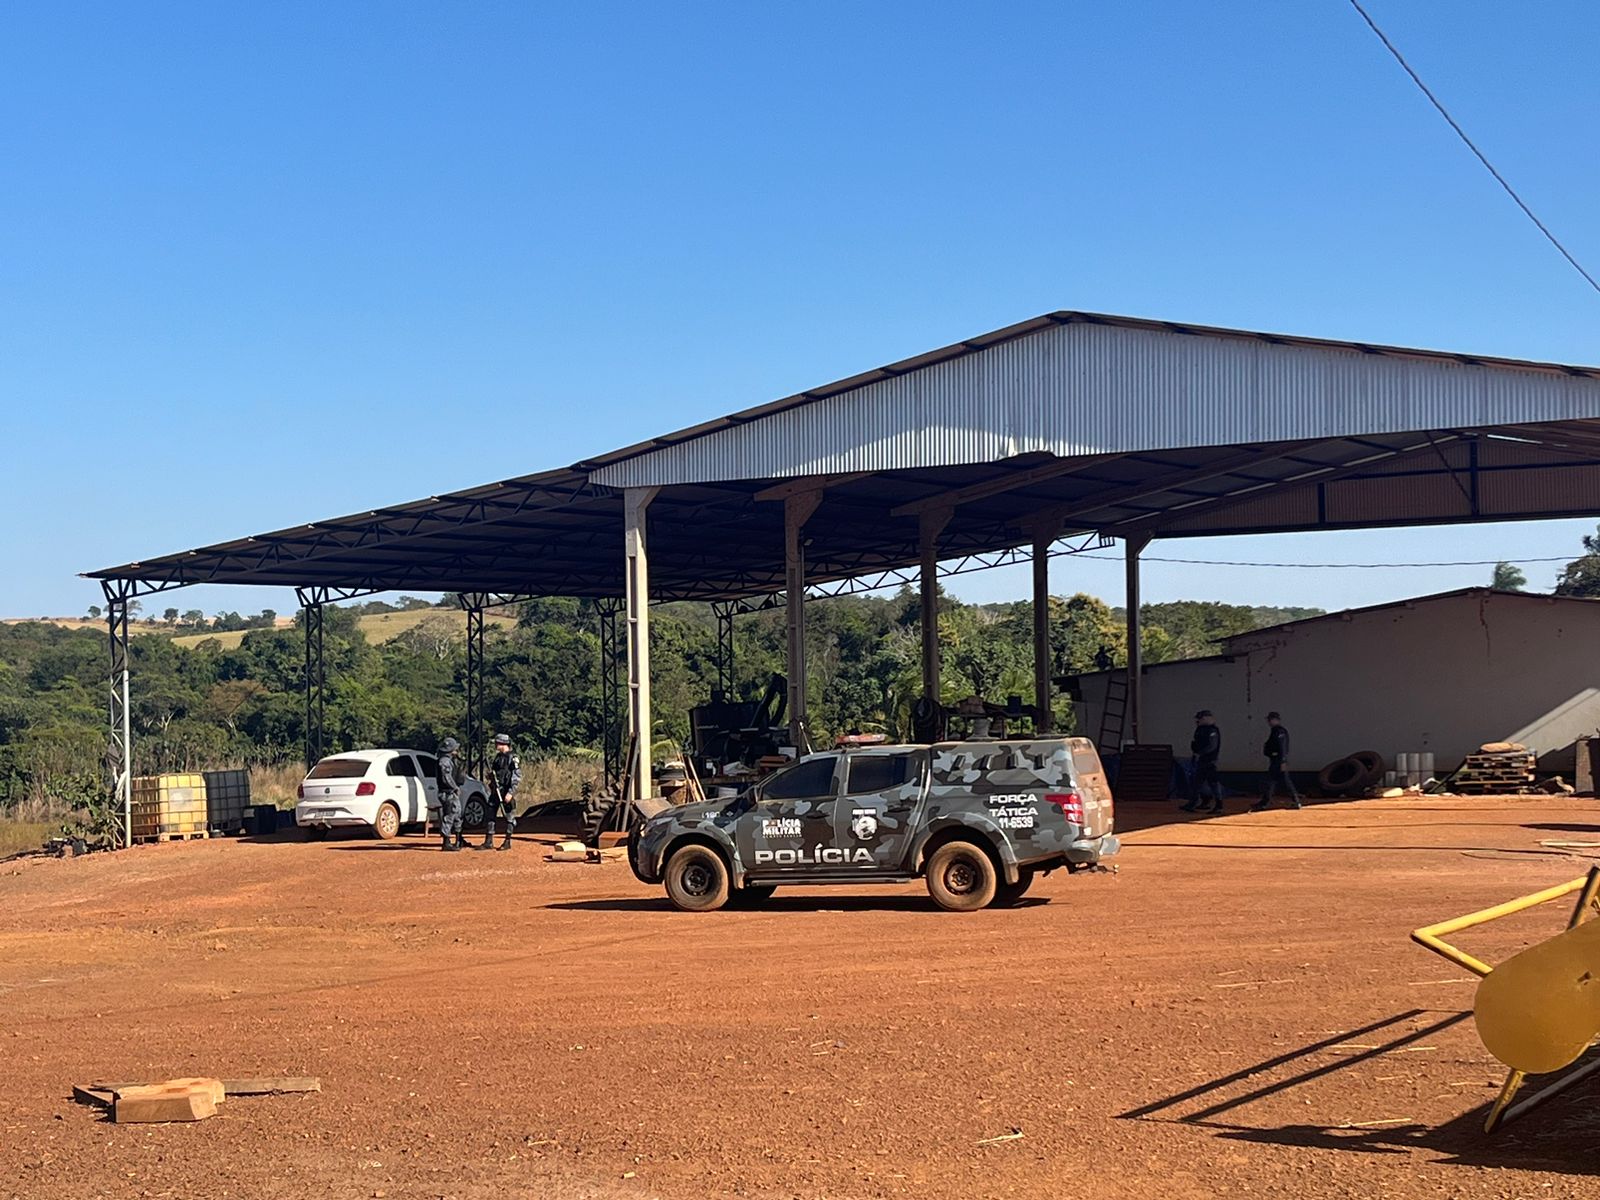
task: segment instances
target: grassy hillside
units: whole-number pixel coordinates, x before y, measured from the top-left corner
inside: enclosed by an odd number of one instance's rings
[[[357,618],[357,625],[371,644],[382,644],[428,621],[445,623],[460,637],[465,637],[466,613],[458,608],[432,608],[389,613],[369,614]],[[191,648],[208,639],[216,639],[224,649],[237,648],[247,631],[229,631],[180,635],[172,639],[175,645]],[[506,611],[486,612],[486,625],[511,629],[516,623],[516,615]]]

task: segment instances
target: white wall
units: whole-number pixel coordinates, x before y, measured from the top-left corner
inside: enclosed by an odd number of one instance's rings
[[[1308,622],[1233,639],[1227,646],[1232,660],[1210,659],[1149,667],[1144,677],[1143,741],[1173,743],[1176,754],[1186,755],[1196,709],[1213,709],[1225,738],[1220,767],[1226,771],[1260,770],[1268,710],[1280,710],[1292,736],[1292,769],[1311,770],[1355,750],[1375,749],[1389,761],[1400,751],[1433,751],[1439,773],[1451,769],[1482,743],[1518,735],[1543,756],[1547,769],[1570,771],[1572,739],[1600,727],[1600,603],[1483,593],[1455,596]],[[1079,725],[1092,736],[1099,731],[1105,677],[1086,677]]]

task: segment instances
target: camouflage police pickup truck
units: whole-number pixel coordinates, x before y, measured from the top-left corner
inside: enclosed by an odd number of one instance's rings
[[[629,861],[641,882],[664,885],[672,904],[686,911],[712,911],[733,900],[764,900],[780,885],[902,882],[923,877],[936,905],[961,912],[1017,902],[1037,875],[1065,866],[1070,872],[1094,866],[1120,849],[1112,832],[1113,800],[1094,745],[1081,737],[948,742],[927,746],[876,746],[811,755],[783,768],[734,799],[715,799],[667,809],[645,820],[630,837]]]

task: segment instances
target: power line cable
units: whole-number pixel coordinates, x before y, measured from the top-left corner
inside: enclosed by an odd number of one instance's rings
[[[1464,143],[1543,235],[1596,292],[1600,292],[1600,283],[1590,274],[1555,236],[1473,141],[1418,74],[1358,0],[1348,0],[1381,42]]]

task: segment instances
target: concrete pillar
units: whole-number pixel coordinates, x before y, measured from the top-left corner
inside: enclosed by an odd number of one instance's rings
[[[649,580],[647,554],[647,508],[660,489],[653,487],[624,489],[625,539],[625,596],[629,701],[628,731],[636,740],[637,752],[632,767],[632,791],[635,801],[652,795],[651,758],[651,737],[652,725],[650,679],[649,610]]]
[[[938,538],[951,519],[952,510],[948,508],[925,510],[919,516],[920,588],[923,694],[937,704],[940,698],[941,670],[937,620],[938,611],[937,554]]]
[[[808,743],[806,688],[807,668],[804,609],[806,576],[803,527],[821,502],[822,494],[820,490],[787,495],[784,499],[785,548],[785,586],[787,645],[787,704],[791,743],[804,753]]]
[[[1141,739],[1142,694],[1141,689],[1142,656],[1140,608],[1141,604],[1140,583],[1140,555],[1151,539],[1147,534],[1127,538],[1125,545],[1125,595],[1127,650],[1127,730],[1123,740],[1138,743]]]
[[[1035,701],[1040,717],[1035,731],[1044,734],[1053,730],[1051,667],[1052,663],[1049,618],[1049,587],[1048,572],[1050,548],[1054,539],[1046,533],[1036,533],[1033,540],[1032,553],[1032,598]]]

